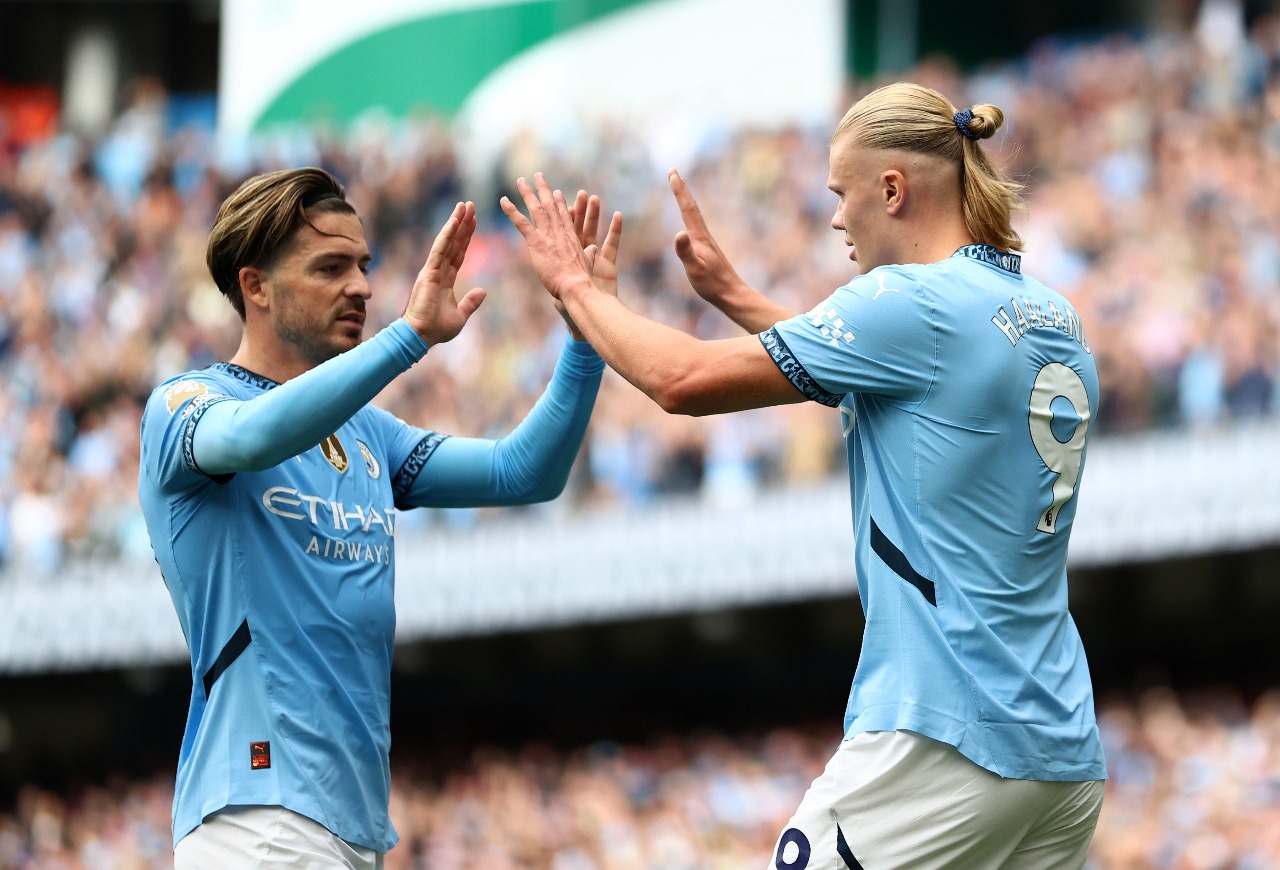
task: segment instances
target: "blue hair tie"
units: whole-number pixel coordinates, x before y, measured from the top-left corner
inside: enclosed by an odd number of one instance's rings
[[[963,110],[956,112],[953,117],[954,123],[962,135],[971,140],[977,140],[978,136],[968,128],[974,117],[972,110],[968,108]]]

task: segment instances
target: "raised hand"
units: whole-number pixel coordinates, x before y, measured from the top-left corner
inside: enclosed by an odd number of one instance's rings
[[[701,297],[719,307],[730,292],[745,286],[712,235],[697,203],[686,184],[677,171],[673,168],[669,173],[669,183],[678,205],[685,228],[677,233],[674,240],[675,251],[683,265],[691,285]]]
[[[598,249],[593,265],[592,276],[598,287],[613,296],[618,295],[617,282],[618,278],[617,255],[622,232],[623,218],[621,212],[613,212],[604,242]],[[598,233],[600,210],[600,198],[595,195],[588,196],[585,190],[579,190],[570,211],[575,230],[584,250],[599,244]]]
[[[585,190],[579,190],[569,211],[575,234],[586,252],[596,251],[594,258],[590,257],[592,277],[597,287],[615,297],[618,293],[618,275],[616,259],[622,228],[622,216],[619,211],[613,214],[603,247],[597,247],[600,206],[599,196],[594,195],[588,196]],[[560,299],[555,299],[554,304],[574,339],[580,341],[586,340]]]
[[[669,183],[679,206],[685,229],[677,233],[674,240],[675,250],[695,291],[745,330],[752,333],[763,332],[781,320],[794,316],[795,312],[770,300],[746,284],[729,262],[708,229],[698,204],[677,171],[673,169],[669,171]]]
[[[597,252],[595,244],[583,248],[582,239],[586,217],[584,208],[582,231],[578,228],[562,193],[551,190],[541,172],[534,175],[536,193],[522,176],[517,181],[517,188],[529,214],[528,218],[505,196],[499,201],[503,210],[524,239],[534,271],[545,288],[558,300],[565,289],[576,283],[594,285],[592,271]]]
[[[454,291],[457,277],[476,226],[474,202],[458,203],[435,239],[425,263],[415,281],[403,316],[428,345],[444,343],[456,337],[485,298],[485,290],[474,287],[458,301]]]

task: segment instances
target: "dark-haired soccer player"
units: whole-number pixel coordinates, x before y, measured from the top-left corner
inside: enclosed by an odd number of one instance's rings
[[[612,367],[672,413],[706,414],[808,400],[838,408],[848,449],[856,540],[855,563],[867,622],[847,710],[845,740],[780,837],[770,867],[778,870],[924,868],[1079,868],[1084,864],[1102,800],[1105,770],[1086,659],[1067,607],[1066,556],[1091,419],[1098,404],[1097,372],[1078,315],[1065,298],[1023,273],[1010,212],[1020,205],[1017,187],[990,162],[981,145],[1004,121],[1000,109],[986,104],[959,111],[935,91],[902,82],[873,92],[849,109],[832,139],[828,186],[840,198],[831,226],[842,233],[863,273],[805,315],[787,311],[743,284],[721,253],[678,175],[670,178],[687,225],[675,244],[695,289],[755,336],[707,343],[640,317],[596,287],[568,220],[564,200],[538,175],[536,192],[521,180],[528,220],[506,199],[503,208],[522,232],[541,280]],[[800,540],[795,547],[830,545]]]
[[[375,868],[398,839],[388,817],[389,683],[394,631],[393,574],[398,511],[421,506],[508,505],[551,499],[561,492],[583,437],[603,367],[590,345],[569,339],[545,394],[512,433],[499,441],[452,437],[411,426],[367,403],[435,346],[455,337],[484,298],[478,288],[456,300],[454,282],[475,227],[474,205],[459,202],[432,247],[400,320],[362,343],[370,256],[360,221],[337,180],[320,169],[298,169],[253,177],[222,204],[207,245],[209,272],[245,322],[242,343],[231,361],[177,376],[156,388],[143,414],[140,496],[152,543],[190,648],[193,690],[177,775],[173,827],[177,868],[296,867]]]

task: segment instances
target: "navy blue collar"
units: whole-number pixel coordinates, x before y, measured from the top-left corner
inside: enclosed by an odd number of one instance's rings
[[[962,256],[988,264],[1015,275],[1021,275],[1021,256],[1011,252],[1003,252],[988,244],[973,244],[964,246],[958,249],[953,256]]]
[[[237,365],[224,362],[218,362],[207,367],[223,372],[243,382],[265,391],[278,386],[278,382],[257,374]]]

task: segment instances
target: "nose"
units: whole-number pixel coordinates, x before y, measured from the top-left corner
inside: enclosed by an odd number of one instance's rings
[[[835,230],[842,231],[846,230],[841,208],[837,207],[831,219],[831,227]]]
[[[359,297],[365,299],[371,298],[372,294],[372,289],[367,276],[364,272],[357,270],[356,276],[354,280],[348,283],[347,290],[347,295]]]

